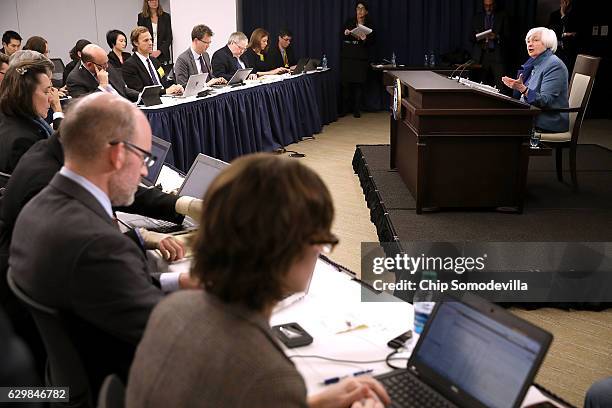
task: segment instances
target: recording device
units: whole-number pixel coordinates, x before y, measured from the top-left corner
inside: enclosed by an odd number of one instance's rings
[[[388,342],[387,345],[389,347],[396,350],[404,346],[407,341],[412,338],[412,332],[413,331],[409,330],[404,333],[396,337]]]
[[[273,326],[272,331],[276,336],[286,347],[291,348],[299,347],[308,345],[313,342],[312,336],[305,331],[298,323],[294,322]]]

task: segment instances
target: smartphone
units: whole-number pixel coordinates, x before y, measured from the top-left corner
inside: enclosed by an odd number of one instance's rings
[[[388,347],[392,348],[393,349],[398,349],[404,346],[406,342],[407,341],[412,338],[412,332],[413,331],[409,330],[404,333],[398,336],[391,340],[387,343]]]

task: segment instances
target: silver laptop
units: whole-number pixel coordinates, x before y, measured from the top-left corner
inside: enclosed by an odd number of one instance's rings
[[[195,96],[206,88],[207,80],[209,73],[202,73],[200,74],[195,74],[190,76],[187,83],[182,95],[176,96],[178,98],[185,98]]]
[[[200,153],[196,158],[177,193],[178,196],[188,196],[198,198],[202,198],[211,183],[222,170],[230,164],[223,161]],[[118,215],[118,219],[130,228],[145,228],[151,231],[165,233],[179,232],[191,230],[197,228],[198,223],[190,217],[186,216],[181,225],[174,224],[167,221],[159,220],[135,214],[122,213]]]
[[[229,86],[237,86],[242,84],[248,77],[253,70],[252,68],[247,68],[243,69],[238,69],[234,74],[227,84],[218,84],[211,86],[214,88],[221,88]]]

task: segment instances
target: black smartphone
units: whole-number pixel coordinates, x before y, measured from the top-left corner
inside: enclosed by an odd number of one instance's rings
[[[404,333],[398,336],[391,340],[387,343],[388,347],[392,348],[393,349],[398,349],[404,346],[406,342],[407,341],[412,338],[412,332],[413,331],[409,330]]]

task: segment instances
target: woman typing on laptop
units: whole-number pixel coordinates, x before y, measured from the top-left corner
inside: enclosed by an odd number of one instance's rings
[[[193,251],[195,256],[191,274],[202,282],[202,291],[171,295],[153,311],[131,369],[126,398],[127,406],[164,407],[168,406],[297,407],[381,407],[390,401],[383,387],[371,377],[353,377],[326,388],[323,392],[307,397],[303,379],[276,340],[268,323],[274,306],[289,293],[304,291],[321,251],[326,247],[332,247],[339,241],[330,231],[333,215],[333,206],[329,192],[319,177],[300,163],[264,154],[258,154],[237,159],[212,182],[204,197],[200,226]]]

